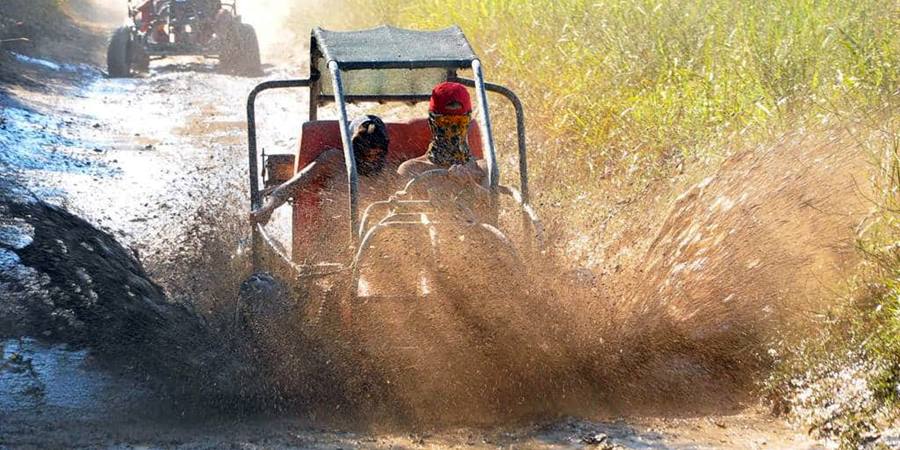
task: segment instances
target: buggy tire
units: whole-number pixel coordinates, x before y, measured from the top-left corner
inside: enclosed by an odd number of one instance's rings
[[[132,48],[131,41],[131,28],[126,25],[115,30],[110,40],[107,51],[107,70],[110,78],[122,78],[131,76],[131,52]]]
[[[261,66],[259,46],[257,36],[253,27],[247,24],[236,23],[231,26],[224,43],[224,47],[221,51],[220,58],[220,66],[223,72],[246,76],[257,76],[261,74]]]
[[[239,35],[239,39],[241,50],[241,59],[239,63],[239,69],[238,74],[246,76],[257,76],[261,74],[261,65],[260,50],[257,35],[253,27],[248,24],[241,24],[238,29]]]
[[[241,284],[236,314],[237,327],[246,331],[262,327],[284,314],[290,309],[288,305],[290,293],[287,287],[273,275],[267,272],[259,272],[252,275]]]

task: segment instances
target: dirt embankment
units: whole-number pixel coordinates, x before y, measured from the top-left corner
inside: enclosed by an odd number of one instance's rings
[[[61,2],[54,0],[5,0],[0,8],[0,49],[63,62],[101,64],[108,31],[107,24],[97,23],[111,21],[111,16],[107,14],[99,15],[95,6],[88,0],[77,0],[69,2]]]

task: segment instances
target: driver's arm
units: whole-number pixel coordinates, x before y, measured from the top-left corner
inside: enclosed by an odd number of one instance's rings
[[[270,192],[264,204],[258,209],[250,212],[250,222],[266,224],[269,220],[273,211],[287,201],[296,191],[311,187],[323,180],[333,176],[343,165],[343,155],[341,151],[336,149],[329,149],[320,154],[314,161],[305,166],[302,170]]]

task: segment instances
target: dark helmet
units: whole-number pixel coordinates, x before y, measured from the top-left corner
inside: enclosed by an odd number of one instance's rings
[[[365,176],[378,173],[384,168],[386,162],[389,142],[389,138],[385,124],[378,116],[372,115],[366,115],[357,118],[351,122],[350,129],[352,136],[351,140],[357,164],[357,172],[361,175]],[[366,157],[368,149],[379,149],[381,150],[378,160],[372,160]]]

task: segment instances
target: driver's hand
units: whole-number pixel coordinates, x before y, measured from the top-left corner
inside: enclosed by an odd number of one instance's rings
[[[474,160],[463,164],[455,164],[448,169],[448,173],[450,177],[461,182],[474,182],[477,184],[484,175],[482,171]]]
[[[267,202],[265,205],[256,210],[250,212],[249,216],[251,223],[260,223],[264,225],[268,223],[275,208],[275,205],[271,202]]]

